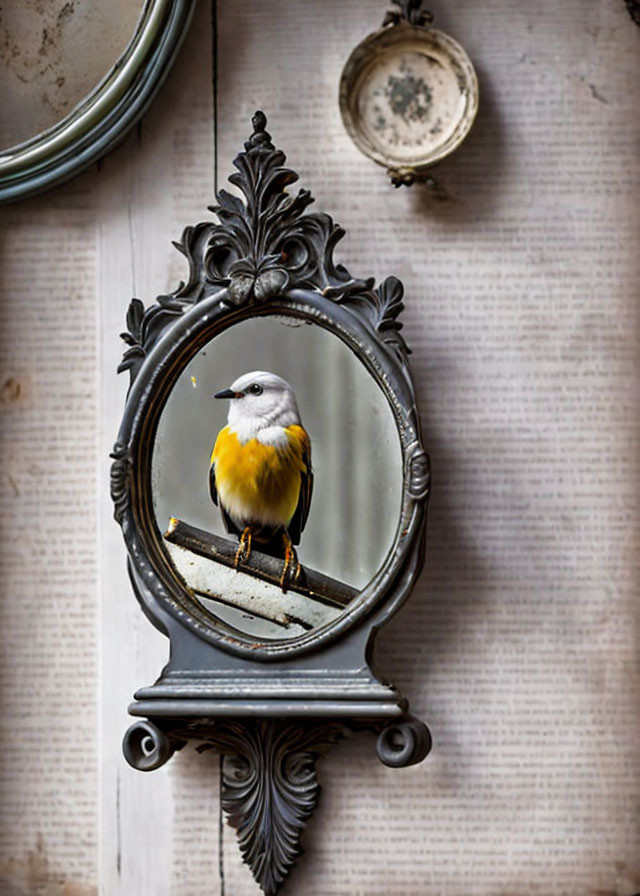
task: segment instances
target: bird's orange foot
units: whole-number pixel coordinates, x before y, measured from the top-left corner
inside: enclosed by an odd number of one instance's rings
[[[235,554],[234,568],[237,569],[240,563],[248,561],[251,554],[252,542],[252,535],[250,527],[245,527],[241,536],[239,544]]]
[[[285,533],[283,536],[283,540],[285,551],[283,571],[280,580],[280,585],[283,593],[286,593],[288,587],[294,584],[299,579],[302,569],[301,565],[298,560],[296,552],[289,536]]]

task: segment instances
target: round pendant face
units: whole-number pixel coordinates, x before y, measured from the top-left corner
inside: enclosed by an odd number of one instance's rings
[[[447,156],[463,141],[470,129],[478,109],[478,83],[472,64],[462,47],[447,35],[435,29],[419,27],[404,23],[372,34],[353,50],[343,70],[340,87],[340,109],[345,127],[359,149],[394,175],[421,172]]]

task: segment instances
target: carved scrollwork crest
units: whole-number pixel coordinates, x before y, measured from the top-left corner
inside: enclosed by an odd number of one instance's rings
[[[293,195],[288,188],[298,180],[298,173],[285,166],[286,155],[274,146],[266,129],[266,117],[258,110],[252,120],[254,132],[233,162],[237,170],[229,179],[240,195],[222,189],[217,192],[217,204],[209,207],[220,223],[206,222],[185,228],[181,240],[173,243],[189,262],[189,277],[171,294],[158,297],[157,303],[145,309],[139,298],[132,299],[126,317],[127,330],[120,335],[128,346],[117,371],[129,370],[134,379],[142,362],[165,328],[173,319],[216,290],[220,291],[220,301],[231,309],[246,305],[261,305],[291,289],[312,289],[348,308],[368,322],[377,336],[401,354],[408,354],[408,347],[400,334],[403,287],[397,277],[389,277],[375,289],[373,278],[355,279],[343,265],[335,263],[333,256],[336,245],[346,232],[326,213],[306,211],[314,199],[308,190],[301,189]]]

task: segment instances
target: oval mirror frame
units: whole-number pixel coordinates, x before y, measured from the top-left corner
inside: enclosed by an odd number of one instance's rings
[[[123,54],[99,83],[71,112],[52,127],[17,145],[0,151],[0,202],[10,202],[33,195],[69,179],[102,157],[121,141],[147,110],[172,65],[189,25],[195,6],[195,0],[147,0],[138,21],[133,35]]]
[[[127,316],[127,332],[122,335],[128,346],[118,371],[130,370],[131,386],[113,455],[112,488],[116,520],[121,524],[129,554],[129,568],[135,592],[147,615],[164,631],[163,608],[203,641],[253,661],[271,661],[308,653],[339,638],[377,610],[376,627],[385,622],[407,597],[422,562],[426,503],[429,490],[429,461],[421,442],[414,390],[408,365],[408,350],[400,332],[403,289],[399,279],[390,276],[375,289],[372,280],[353,279],[343,266],[333,264],[333,249],[344,233],[325,213],[304,213],[312,198],[306,189],[293,196],[285,190],[298,176],[284,165],[285,157],[271,142],[262,113],[255,114],[254,133],[234,162],[239,172],[229,179],[246,196],[246,203],[222,189],[213,208],[221,223],[202,223],[186,229],[178,247],[190,264],[189,280],[145,310],[139,300],[133,298]],[[237,323],[261,315],[287,315],[310,321],[338,336],[366,367],[388,401],[397,426],[403,459],[401,512],[392,547],[372,580],[335,620],[295,637],[260,641],[227,626],[213,623],[211,615],[190,596],[167,557],[153,511],[151,465],[157,424],[168,396],[188,362],[209,342],[215,352],[215,336]]]

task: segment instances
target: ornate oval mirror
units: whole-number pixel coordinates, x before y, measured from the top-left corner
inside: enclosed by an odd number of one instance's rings
[[[343,232],[325,213],[308,213],[309,191],[288,192],[297,177],[271,142],[263,113],[255,113],[252,136],[234,162],[238,172],[229,179],[238,192],[219,191],[214,209],[220,221],[187,227],[177,248],[189,259],[189,280],[147,308],[134,298],[127,313],[126,349],[120,369],[130,371],[131,384],[113,457],[111,491],[127,547],[133,588],[148,618],[171,639],[170,659],[156,683],[138,690],[129,712],[140,719],[125,734],[123,749],[128,762],[141,771],[157,768],[190,739],[219,750],[231,760],[222,764],[221,801],[239,835],[241,851],[265,893],[275,894],[299,852],[299,835],[316,802],[315,758],[350,728],[378,731],[378,758],[394,767],[420,762],[431,747],[427,726],[407,714],[407,701],[372,668],[374,635],[407,598],[422,563],[430,464],[421,442],[406,345],[400,333],[403,289],[394,276],[380,283],[354,278],[332,258]]]
[[[190,260],[190,281],[146,310],[134,299],[128,315],[127,351],[121,369],[131,369],[133,382],[116,451],[114,498],[130,551],[135,589],[152,616],[163,607],[204,640],[254,660],[272,660],[317,649],[350,629],[375,608],[397,606],[409,589],[394,587],[406,563],[418,563],[429,468],[421,444],[405,344],[398,330],[403,286],[392,276],[374,290],[373,281],[354,279],[332,259],[334,244],[343,233],[326,214],[304,213],[312,198],[306,190],[293,197],[285,189],[298,176],[283,166],[284,155],[273,147],[259,112],[253,136],[235,162],[240,172],[230,179],[245,195],[244,204],[236,195],[220,190],[216,211],[222,223],[188,228],[179,247]]]

